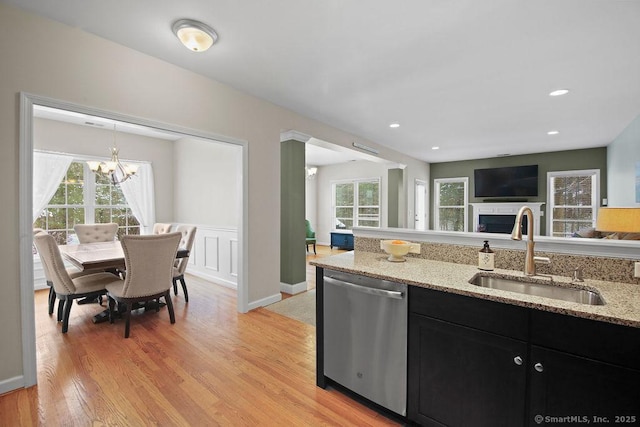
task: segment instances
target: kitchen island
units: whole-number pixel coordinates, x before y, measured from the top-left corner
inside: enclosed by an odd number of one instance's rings
[[[593,425],[615,424],[640,425],[640,289],[638,285],[592,280],[577,283],[566,277],[553,276],[553,285],[593,290],[601,295],[605,305],[589,305],[481,287],[468,283],[480,271],[474,266],[407,257],[406,262],[392,263],[387,261],[385,254],[355,251],[311,262],[317,267],[317,384],[323,388],[333,380],[324,376],[323,315],[332,316],[331,308],[323,305],[323,275],[324,269],[408,284],[409,308],[408,330],[396,332],[408,334],[407,419],[422,425],[546,425],[579,416]],[[524,276],[522,272],[498,269],[489,274],[510,277]],[[550,281],[549,277],[537,277],[533,280]]]

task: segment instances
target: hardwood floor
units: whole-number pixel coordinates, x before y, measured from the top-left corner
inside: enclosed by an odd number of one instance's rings
[[[118,426],[163,425],[171,426],[248,425],[309,426],[323,425],[362,426],[398,425],[334,390],[324,390],[315,386],[315,328],[264,309],[258,309],[246,314],[236,313],[236,292],[188,275],[190,302],[186,305],[181,294],[173,298],[177,322],[171,326],[166,309],[131,315],[131,338],[123,339],[124,322],[93,324],[90,317],[103,309],[96,304],[73,306],[68,333],[63,336],[58,322],[47,314],[47,290],[36,292],[36,313],[38,374],[38,386],[0,395],[0,426],[64,425],[69,426]]]
[[[338,254],[343,253],[347,251],[336,248],[331,249],[330,247],[326,246],[317,245],[316,250],[317,254],[314,254],[313,251],[307,252],[306,259],[307,265],[306,263],[307,273],[306,277],[307,283],[307,290],[315,289],[315,266],[310,265],[309,261]]]

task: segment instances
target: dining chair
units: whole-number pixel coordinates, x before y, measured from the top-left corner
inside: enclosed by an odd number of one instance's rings
[[[58,321],[62,321],[62,333],[66,333],[68,329],[70,311],[74,300],[80,298],[94,298],[106,294],[106,286],[111,283],[121,281],[118,277],[110,273],[102,272],[87,274],[74,278],[70,277],[66,269],[54,237],[44,232],[39,232],[32,238],[43,263],[45,274],[51,282],[55,293],[55,298],[60,300],[58,307]],[[50,299],[50,315],[53,311],[53,305]]]
[[[125,320],[125,330],[124,337],[128,339],[130,332],[130,318],[133,304],[138,302],[156,300],[158,309],[160,297],[164,297],[169,314],[171,324],[175,324],[175,318],[172,301],[170,295],[174,262],[182,234],[177,232],[174,233],[151,235],[124,235],[121,242],[125,258],[126,276],[121,282],[115,282],[107,285],[107,293],[109,300],[109,312],[110,322],[113,323],[115,318],[115,303],[122,307]]]
[[[80,243],[89,243],[113,241],[114,240],[119,227],[117,223],[104,223],[100,224],[78,224],[74,225],[74,230]]]
[[[315,232],[311,226],[310,222],[309,220],[305,220],[306,230],[306,247],[307,253],[309,250],[309,245],[313,245],[314,254],[316,254],[316,236]]]
[[[174,261],[173,275],[173,285],[174,293],[176,296],[178,291],[177,284],[179,281],[182,287],[185,299],[185,302],[189,302],[187,289],[184,276],[189,260],[189,256],[177,259]],[[196,230],[196,226],[180,225],[176,229],[176,231],[181,233],[182,237],[179,246],[181,249],[186,249],[190,252],[192,249],[195,238]]]
[[[153,227],[153,234],[165,234],[171,232],[172,223],[155,223]]]
[[[51,279],[52,275],[49,271],[49,269],[44,258],[45,257],[40,256],[40,259],[45,277],[46,283],[49,288],[48,303],[48,313],[49,315],[53,314],[56,298],[56,293]],[[97,272],[97,271],[80,270],[74,267],[67,267],[66,269],[67,273],[72,280],[79,277]],[[33,237],[39,233],[43,233],[48,234],[45,230],[41,228],[33,228]]]

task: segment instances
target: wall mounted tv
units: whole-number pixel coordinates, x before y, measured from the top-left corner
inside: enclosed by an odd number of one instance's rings
[[[498,168],[474,169],[475,197],[482,198],[512,198],[533,197],[538,196],[538,165],[528,165],[524,166],[504,167]]]

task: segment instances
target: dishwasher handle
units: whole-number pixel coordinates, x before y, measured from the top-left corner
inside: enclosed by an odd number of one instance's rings
[[[341,287],[363,293],[373,295],[390,298],[397,299],[403,299],[404,293],[400,291],[394,291],[359,285],[352,283],[339,280],[329,277],[324,276],[324,283]]]

